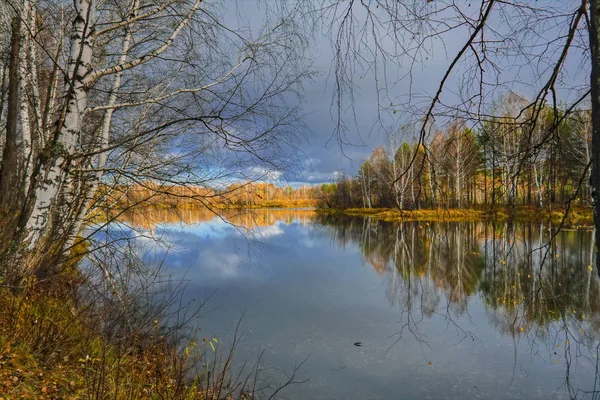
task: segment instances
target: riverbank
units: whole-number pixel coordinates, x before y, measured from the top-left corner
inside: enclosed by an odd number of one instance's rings
[[[146,304],[142,298],[132,300],[127,294],[113,295],[87,290],[83,279],[71,277],[65,280],[57,279],[52,283],[26,283],[19,290],[0,285],[0,399],[115,399],[119,400],[159,398],[176,400],[235,399],[243,400],[253,398],[253,369],[248,369],[247,380],[235,381],[237,375],[230,373],[232,359],[237,342],[224,352],[219,339],[188,336],[179,337],[179,327],[169,324],[169,315],[159,308],[155,310]]]
[[[316,209],[317,213],[339,214],[351,216],[366,216],[385,221],[436,221],[453,222],[487,220],[495,220],[500,221],[515,220],[529,222],[535,222],[546,221],[554,225],[562,223],[566,226],[593,226],[593,213],[591,209],[579,207],[570,209],[565,217],[565,209],[556,209],[552,210],[529,207],[521,207],[509,208],[504,207],[492,209],[433,209],[403,210],[384,208]]]
[[[435,209],[401,210],[389,208],[358,208],[340,209],[318,208],[313,204],[299,201],[297,202],[284,203],[274,202],[244,206],[225,204],[217,204],[205,206],[201,204],[187,202],[167,204],[156,203],[152,204],[146,204],[142,207],[135,207],[129,210],[141,210],[145,214],[154,210],[174,211],[177,218],[182,217],[177,211],[188,210],[201,210],[209,212],[211,217],[216,212],[229,212],[271,210],[309,210],[322,214],[337,214],[351,216],[367,216],[380,220],[392,222],[397,221],[431,221],[454,222],[488,220],[501,221],[546,222],[553,225],[561,225],[569,227],[593,227],[593,213],[591,208],[573,207],[566,214],[565,209],[556,207],[552,210],[533,207],[518,207],[510,208],[506,207],[486,208],[454,209],[441,208]],[[125,211],[116,206],[113,211]]]

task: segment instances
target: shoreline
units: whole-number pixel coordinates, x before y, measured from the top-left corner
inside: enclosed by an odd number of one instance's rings
[[[585,208],[577,207],[570,209],[565,219],[565,209],[557,209],[553,210],[530,207],[517,207],[513,208],[500,207],[493,209],[489,208],[483,209],[450,209],[444,208],[432,209],[402,210],[386,208],[370,208],[329,209],[317,208],[314,212],[325,214],[337,214],[351,216],[365,216],[384,221],[393,222],[425,221],[440,222],[463,222],[487,220],[503,221],[514,220],[528,222],[537,222],[548,221],[553,225],[558,225],[564,220],[564,226],[593,227],[593,212],[591,208]]]
[[[350,208],[346,209],[322,208],[313,205],[289,204],[257,204],[249,206],[235,206],[228,204],[211,204],[209,208],[204,205],[185,202],[179,204],[173,203],[169,204],[159,203],[134,206],[128,209],[115,206],[114,211],[154,210],[211,210],[215,212],[226,211],[295,210],[311,211],[319,214],[342,215],[356,217],[369,217],[379,220],[390,222],[426,221],[433,222],[513,221],[530,222],[548,222],[552,225],[558,225],[562,222],[565,227],[593,228],[593,212],[591,208],[583,207],[574,207],[569,210],[566,219],[564,208],[557,208],[553,209],[524,206],[509,208],[504,206],[493,208],[441,208],[431,209],[401,210],[390,208]]]
[[[318,208],[317,204],[299,201],[297,202],[282,203],[276,202],[270,202],[266,204],[257,204],[240,206],[240,205],[218,203],[205,205],[205,204],[189,202],[173,203],[143,203],[136,205],[130,205],[116,204],[111,207],[112,209],[121,211],[123,210],[136,208],[147,209],[178,209],[182,210],[187,209],[193,210],[198,209],[231,210],[246,210],[269,209],[298,209],[317,210]]]

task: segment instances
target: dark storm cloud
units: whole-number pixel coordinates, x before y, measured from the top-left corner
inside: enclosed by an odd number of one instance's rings
[[[411,78],[398,81],[398,77],[406,75],[410,67],[409,62],[401,66],[388,63],[387,76],[390,82],[396,82],[387,93],[383,93],[380,86],[379,97],[374,73],[362,71],[354,76],[352,98],[346,92],[342,112],[345,128],[343,133],[345,145],[340,143],[334,133],[337,127],[337,105],[333,104],[335,76],[332,69],[334,54],[330,41],[325,32],[316,33],[311,42],[310,50],[314,59],[313,67],[321,73],[304,86],[305,103],[303,107],[304,120],[311,133],[309,137],[299,145],[305,161],[281,175],[281,181],[312,184],[331,181],[338,170],[354,175],[359,165],[376,147],[385,145],[385,130],[396,128],[419,117],[413,113],[409,115],[402,111],[384,110],[380,107],[390,106],[390,100],[402,110],[409,99],[420,102],[424,106],[436,90],[443,75],[451,61],[467,38],[468,31],[457,29],[451,36],[433,44],[426,62],[413,68]],[[230,23],[251,27],[251,31],[259,31],[264,22],[265,3],[257,0],[225,2],[237,5],[226,10],[226,20]],[[457,88],[463,77],[459,74],[448,81],[442,97],[452,103],[458,98]],[[399,138],[410,142],[411,137]]]

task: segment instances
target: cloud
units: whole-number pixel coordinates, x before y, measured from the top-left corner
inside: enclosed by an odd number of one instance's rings
[[[273,181],[277,181],[283,176],[283,172],[277,170],[269,169],[265,167],[258,166],[254,166],[247,169],[247,174],[248,178],[254,180]]]
[[[450,31],[442,36],[443,40],[435,40],[426,48],[427,54],[412,67],[409,59],[403,64],[400,60],[373,68],[373,64],[365,61],[362,69],[357,61],[356,69],[346,72],[353,72],[353,92],[343,97],[341,117],[346,125],[343,133],[346,144],[340,144],[333,135],[337,128],[338,108],[334,94],[335,78],[334,49],[326,34],[311,36],[310,48],[315,57],[313,66],[321,73],[305,84],[303,112],[306,116],[304,122],[312,133],[308,142],[295,143],[306,157],[306,161],[299,166],[299,171],[269,171],[261,167],[253,167],[247,172],[260,176],[268,172],[266,179],[273,181],[284,177],[288,182],[313,184],[332,181],[337,170],[353,175],[362,161],[377,147],[385,143],[385,129],[420,119],[421,111],[435,93],[453,57],[457,54],[470,33],[468,27],[461,27]],[[241,24],[258,33],[264,21],[265,6],[270,2],[244,1],[225,11],[225,19],[234,25]],[[468,64],[465,60],[447,82],[443,92],[443,103],[454,104],[459,100],[463,74]],[[524,69],[519,65],[501,65],[502,69],[513,74]],[[390,101],[398,107],[398,113],[381,112],[383,107],[390,106]],[[394,53],[393,42],[388,38],[379,44],[389,48],[390,52]],[[566,62],[576,64],[580,62],[579,56],[570,57]],[[521,80],[532,88],[530,76],[523,76]],[[565,78],[570,80],[580,78],[576,73]],[[577,71],[577,64],[568,68],[570,72]],[[553,33],[559,33],[548,30],[550,37]],[[583,68],[583,76],[587,70]]]

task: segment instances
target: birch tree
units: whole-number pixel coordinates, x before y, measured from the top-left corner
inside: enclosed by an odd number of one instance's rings
[[[450,128],[445,145],[445,150],[444,167],[448,176],[452,182],[453,192],[454,206],[460,208],[465,205],[463,199],[467,200],[468,189],[471,185],[477,172],[479,166],[480,160],[479,148],[474,137],[470,131],[464,127],[463,121],[456,121]]]
[[[362,195],[363,208],[372,208],[372,188],[374,179],[372,167],[370,161],[365,161],[361,166],[358,171],[358,178],[360,182]]]
[[[305,132],[298,113],[301,102],[301,82],[312,74],[305,61],[306,41],[294,18],[297,9],[281,7],[266,9],[265,26],[260,29],[238,22],[228,25],[224,19],[223,4],[205,0],[118,0],[110,2],[99,0],[7,0],[2,3],[0,51],[2,55],[0,113],[2,132],[2,157],[0,167],[0,228],[3,233],[0,243],[0,275],[11,275],[19,279],[33,274],[53,276],[53,268],[74,242],[86,218],[101,201],[98,186],[108,186],[103,195],[115,190],[114,183],[154,181],[163,184],[209,185],[224,179],[243,176],[253,166],[262,165],[262,170],[274,170],[284,166],[285,151],[298,143],[297,137]]]
[[[405,198],[408,191],[409,184],[411,183],[409,174],[405,173],[409,167],[409,165],[412,154],[410,146],[407,142],[403,142],[394,155],[394,179],[392,185],[394,186],[396,193],[396,206],[402,211],[405,207]]]

